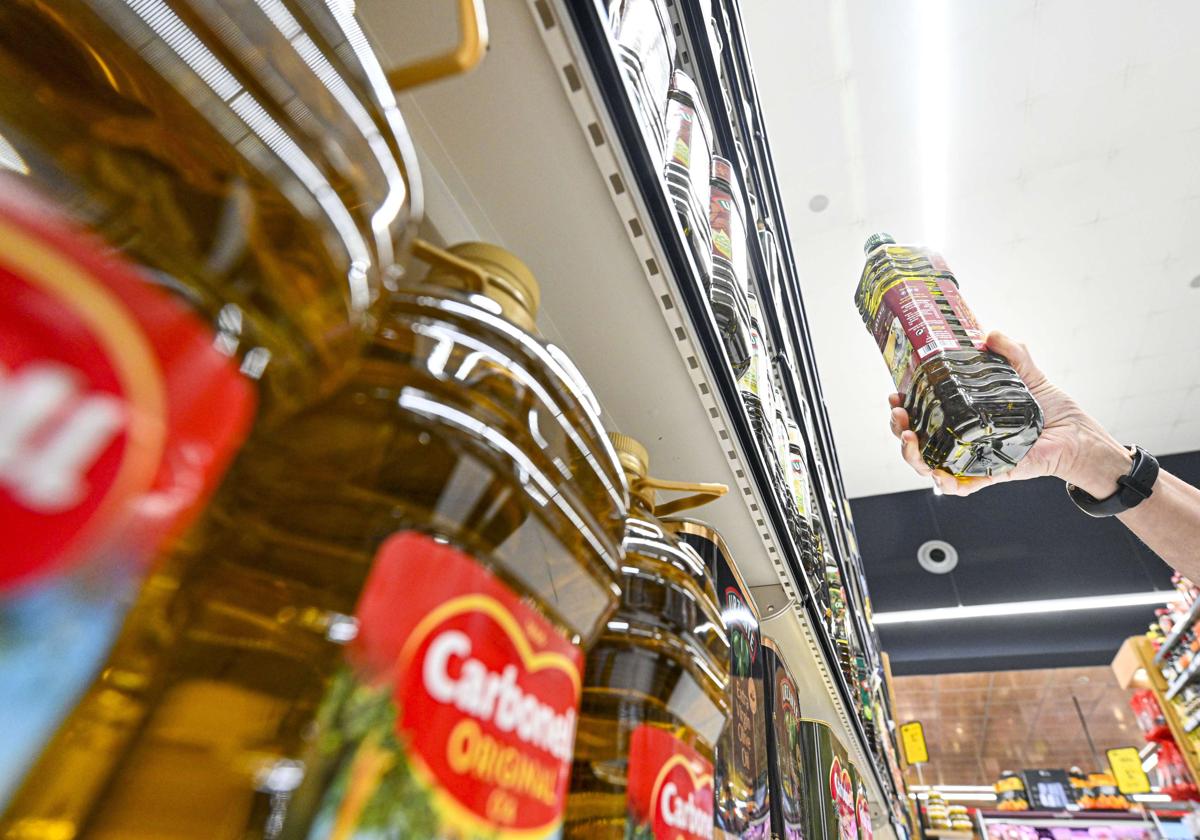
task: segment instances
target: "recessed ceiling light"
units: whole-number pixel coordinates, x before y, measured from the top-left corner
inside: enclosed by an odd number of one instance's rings
[[[1190,283],[1190,287],[1196,289],[1200,289],[1200,274],[1191,279]]]
[[[958,552],[951,544],[941,540],[930,540],[920,546],[917,553],[919,566],[932,574],[946,574],[954,570],[958,563]]]
[[[814,194],[809,202],[809,207],[812,212],[817,213],[823,212],[829,205],[829,197],[823,194]]]

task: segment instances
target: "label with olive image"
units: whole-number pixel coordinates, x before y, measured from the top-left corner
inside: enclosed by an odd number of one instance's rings
[[[515,838],[530,839],[560,837],[580,695],[581,652],[480,564],[459,550],[421,534],[401,532],[381,547],[358,607],[359,632],[350,650],[350,666],[343,671],[320,713],[320,804],[307,830],[309,839],[355,840],[398,837]]]

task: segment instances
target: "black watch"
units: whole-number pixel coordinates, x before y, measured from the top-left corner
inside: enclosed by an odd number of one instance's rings
[[[1083,512],[1094,517],[1109,517],[1123,512],[1134,507],[1151,496],[1159,473],[1159,464],[1154,457],[1139,446],[1133,446],[1133,462],[1129,473],[1117,479],[1118,490],[1107,498],[1098,500],[1083,490],[1068,483],[1067,490],[1070,497]]]

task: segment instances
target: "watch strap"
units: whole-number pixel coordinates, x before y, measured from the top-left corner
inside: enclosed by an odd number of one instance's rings
[[[1157,460],[1140,446],[1134,446],[1132,466],[1129,473],[1117,479],[1118,488],[1116,492],[1103,499],[1097,499],[1074,485],[1067,484],[1067,491],[1074,503],[1084,512],[1093,517],[1109,517],[1123,512],[1136,506],[1151,496],[1159,473],[1159,466]]]

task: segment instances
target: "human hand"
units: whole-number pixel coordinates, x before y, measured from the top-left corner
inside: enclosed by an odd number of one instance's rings
[[[1038,440],[1013,469],[999,475],[976,477],[956,477],[943,470],[933,470],[922,460],[917,435],[910,428],[910,421],[900,394],[890,395],[892,433],[899,438],[903,457],[918,474],[930,477],[941,492],[948,495],[966,496],[994,483],[1055,475],[1079,487],[1097,498],[1104,498],[1117,491],[1116,478],[1127,473],[1131,462],[1130,453],[1118,443],[1065,392],[1048,381],[1044,374],[1034,363],[1026,346],[999,332],[991,332],[986,339],[987,348],[1004,357],[1017,372],[1041,407],[1044,419],[1044,428]]]

